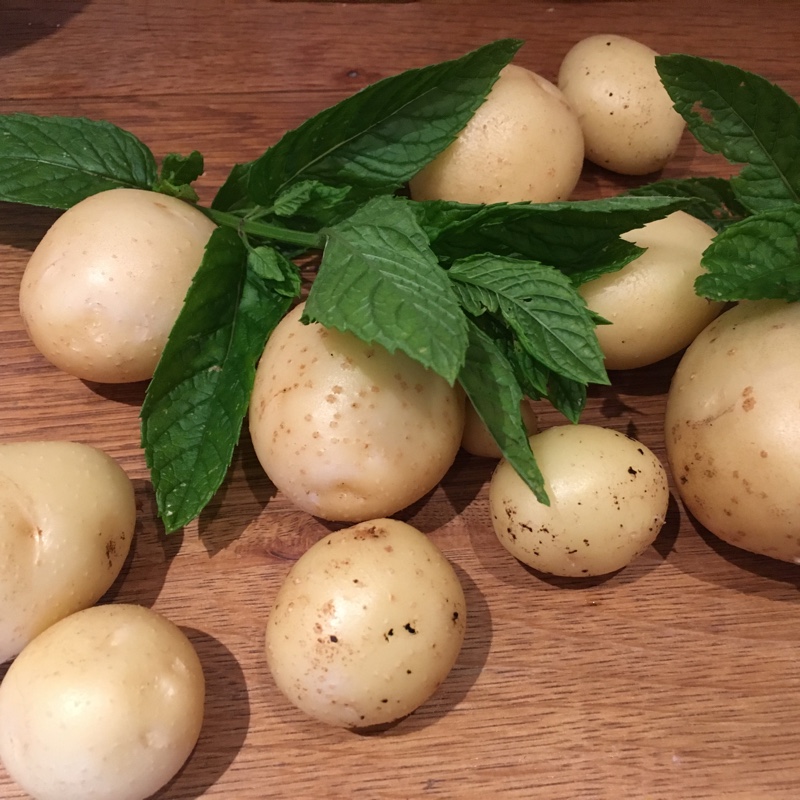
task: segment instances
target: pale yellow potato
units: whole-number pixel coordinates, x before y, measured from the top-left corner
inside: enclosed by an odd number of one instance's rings
[[[558,86],[578,116],[584,137],[586,158],[598,165],[618,173],[633,175],[641,175],[661,170],[676,153],[686,123],[674,108],[670,97],[660,80],[655,63],[656,52],[642,43],[613,33],[586,37],[571,48],[563,60],[558,74]]]
[[[90,196],[61,215],[46,233],[28,261],[20,287],[20,312],[34,346],[56,367],[79,378],[100,383],[125,383],[151,378],[192,279],[201,262],[205,246],[215,226],[201,211],[178,199],[150,191],[120,188]]]
[[[12,664],[0,688],[0,758],[12,779],[37,800],[145,800],[169,781],[186,761],[199,737],[203,719],[205,687],[202,665],[191,643],[178,627],[154,611],[135,605],[113,604],[92,607],[61,620],[30,643]]]
[[[596,333],[609,370],[629,369],[649,365],[678,352],[689,344],[701,330],[723,310],[725,304],[710,301],[697,295],[694,289],[695,279],[704,272],[701,262],[702,254],[714,237],[715,231],[705,223],[682,211],[678,211],[622,235],[623,239],[648,249],[643,254],[620,270],[603,275],[580,286],[578,290],[589,308],[613,324],[597,326]]]
[[[665,434],[668,459],[674,482],[686,507],[706,529],[726,542],[748,551],[800,564],[800,396],[795,355],[800,347],[800,304],[775,301],[744,302],[722,314],[699,335],[685,353],[673,377],[666,405]]]
[[[454,142],[410,181],[411,196],[416,200],[451,200],[465,203],[544,202],[568,199],[580,177],[584,154],[583,135],[576,115],[555,85],[538,74],[517,65],[508,65],[503,70],[488,96]]]
[[[471,402],[467,401],[465,409],[465,422],[461,445],[465,451],[475,456],[498,459],[502,457],[501,450],[483,421],[478,414]],[[522,420],[528,435],[538,432],[538,418],[533,408],[527,400],[523,400],[520,406]]]
[[[328,535],[305,552],[290,570],[276,598],[266,629],[265,644],[267,661],[278,688],[296,706],[314,718],[334,726],[357,728],[389,723],[408,715],[430,698],[450,672],[460,652],[466,627],[466,602],[458,577],[444,555],[424,534],[406,523],[389,519],[374,519]]]
[[[14,656],[33,638],[61,618],[95,603],[110,587],[118,575],[129,551],[135,528],[136,510],[133,486],[123,469],[108,455],[88,445],[62,441],[38,441],[0,444],[0,663]]]
[[[489,499],[493,527],[500,543],[521,562],[542,572],[565,577],[584,577],[604,575],[626,567],[654,541],[665,521],[669,498],[666,471],[652,451],[643,445],[612,429],[582,424],[557,426],[530,437],[531,447],[544,478],[550,505],[541,504],[507,461],[501,461],[490,482]]]
[[[286,316],[271,335],[258,366],[249,410],[249,427],[257,457],[273,484],[300,509],[329,520],[359,521],[393,514],[424,496],[437,485],[452,464],[459,449],[464,423],[464,393],[401,352],[391,354],[379,345],[365,343],[352,334],[301,323],[302,303]]]

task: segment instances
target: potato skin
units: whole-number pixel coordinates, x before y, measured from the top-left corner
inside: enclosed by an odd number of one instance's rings
[[[205,687],[201,663],[191,643],[175,625],[154,611],[136,605],[114,604],[89,608],[59,621],[29,644],[12,664],[0,688],[0,758],[13,779],[38,800],[145,800],[174,776],[192,751],[202,727]]]
[[[292,703],[309,715],[333,726],[356,728],[386,724],[407,715],[428,699],[448,675],[460,652],[466,625],[466,601],[456,573],[439,549],[423,534],[405,522],[378,518],[332,533],[309,548],[291,568],[277,596],[267,624],[265,642],[267,662],[278,687]]]
[[[568,199],[575,187],[582,171],[584,152],[583,135],[576,115],[558,89],[544,78],[522,67],[513,64],[505,67],[486,99],[453,143],[409,182],[411,194],[416,201],[441,199],[472,203],[515,202],[519,201],[544,202]]]
[[[579,291],[588,307],[613,324],[597,326],[597,336],[609,370],[632,369],[652,364],[685,348],[704,327],[722,311],[724,304],[710,301],[697,295],[694,289],[695,279],[704,272],[701,262],[702,254],[715,236],[715,231],[703,222],[681,210],[625,234],[620,237],[647,249],[643,254],[618,271],[601,276],[580,286]]]
[[[722,540],[743,549],[788,562],[800,562],[800,461],[800,413],[795,356],[800,346],[800,304],[777,301],[744,302],[720,315],[689,346],[674,375],[666,403],[665,436],[669,466],[684,505],[702,525]]]
[[[453,463],[459,447],[464,423],[464,394],[404,354],[391,354],[379,345],[366,344],[351,334],[300,323],[303,303],[288,313],[271,335],[258,366],[249,412],[249,427],[256,455],[271,481],[299,508],[325,519],[353,522],[396,513],[432,490]]]
[[[604,575],[625,567],[654,541],[665,520],[669,499],[666,471],[657,458],[648,448],[616,431],[598,426],[580,424],[556,426],[530,437],[531,447],[544,478],[550,506],[541,504],[509,464],[501,460],[490,482],[489,500],[493,526],[499,541],[510,553],[525,564],[545,573],[567,577],[584,577]]]
[[[37,635],[59,619],[93,604],[106,592],[118,575],[128,554],[136,524],[136,508],[133,486],[123,469],[108,455],[88,445],[61,441],[4,443],[0,447],[0,663],[12,657]]]
[[[121,188],[98,193],[73,206],[56,220],[34,251],[26,267],[20,287],[20,313],[35,347],[56,367],[79,378],[100,383],[125,383],[151,378],[195,272],[200,265],[206,243],[215,226],[201,211],[178,199],[150,191]]]
[[[599,34],[585,38],[573,46],[562,61],[558,77],[558,86],[578,116],[584,137],[586,158],[600,166],[621,174],[642,175],[657,171],[664,167],[675,154],[685,127],[684,120],[673,107],[672,101],[660,80],[655,64],[656,52],[642,43],[626,37],[610,34]]]

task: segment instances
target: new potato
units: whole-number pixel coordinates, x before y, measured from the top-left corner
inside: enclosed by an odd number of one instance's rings
[[[93,604],[106,592],[118,575],[129,551],[135,528],[136,508],[132,484],[123,469],[108,455],[88,445],[62,441],[4,443],[0,447],[0,663],[13,657],[38,634],[63,617]]]
[[[550,505],[541,504],[508,462],[501,460],[490,481],[489,500],[493,526],[500,543],[521,562],[542,572],[565,577],[584,577],[604,575],[625,567],[654,541],[665,520],[669,498],[666,472],[657,458],[648,448],[616,431],[598,426],[581,424],[557,426],[530,437],[531,447],[544,479]]]
[[[618,271],[605,274],[580,286],[579,291],[589,308],[613,324],[596,327],[597,337],[604,355],[606,368],[612,370],[637,368],[651,364],[676,353],[687,346],[704,327],[722,311],[724,304],[710,301],[697,295],[694,289],[695,279],[704,272],[701,262],[702,255],[715,235],[715,231],[705,223],[682,211],[678,211],[622,235],[624,239],[646,249],[644,253]]]
[[[464,425],[464,394],[401,352],[390,354],[385,348],[318,324],[304,325],[300,320],[304,305],[300,304],[284,318],[271,335],[258,366],[249,410],[249,427],[256,455],[271,481],[299,508],[329,520],[358,521],[393,514],[419,499],[436,486],[456,458]]]
[[[94,194],[72,207],[57,219],[36,247],[26,267],[20,287],[20,312],[34,346],[56,367],[79,378],[100,383],[118,383],[139,381],[151,378],[194,275],[200,265],[207,240],[215,226],[201,211],[178,199],[150,191],[122,188]]]
[[[292,566],[278,594],[267,624],[265,641],[267,661],[278,688],[293,704],[314,718],[338,727],[361,728],[392,722],[410,713],[427,700],[447,677],[460,651],[466,626],[466,606],[463,591],[455,571],[438,548],[422,533],[408,524],[392,519],[375,519],[335,532],[318,541]]]
[[[489,94],[454,142],[410,181],[411,196],[416,200],[448,200],[471,203],[515,202],[519,201],[544,202],[568,199],[581,174],[584,154],[583,135],[576,115],[559,90],[542,76],[512,63],[504,68]]]
[[[742,549],[790,562],[800,561],[800,395],[795,355],[800,348],[800,304],[777,301],[743,302],[718,317],[690,345],[675,372],[668,395],[665,419],[666,453],[675,483],[686,508],[714,535]]]
[[[203,721],[205,686],[201,663],[190,641],[175,625],[156,612],[136,605],[112,604],[87,609],[61,620],[30,643],[12,664],[0,687],[0,757],[10,776],[37,800],[144,800],[168,782],[186,761],[198,738]]]

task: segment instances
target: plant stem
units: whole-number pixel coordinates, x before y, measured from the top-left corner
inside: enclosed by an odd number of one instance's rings
[[[322,249],[324,242],[324,237],[319,234],[295,230],[268,223],[246,219],[231,213],[209,208],[200,208],[206,215],[218,224],[275,241],[302,246],[311,249]]]

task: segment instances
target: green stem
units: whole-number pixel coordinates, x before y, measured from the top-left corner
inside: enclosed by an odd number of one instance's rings
[[[200,208],[206,215],[218,224],[275,241],[302,246],[311,249],[321,249],[324,244],[324,237],[319,234],[295,230],[268,223],[243,218],[231,213],[209,208]]]

